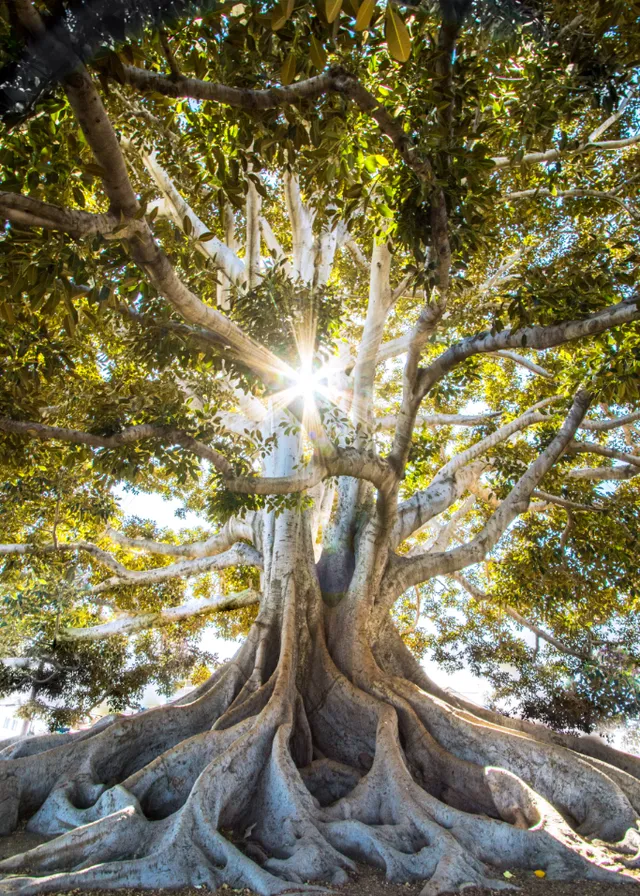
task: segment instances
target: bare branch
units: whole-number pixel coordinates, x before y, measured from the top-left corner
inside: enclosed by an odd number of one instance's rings
[[[191,560],[184,560],[170,565],[147,570],[130,570],[123,567],[120,572],[106,580],[91,587],[91,593],[95,595],[122,585],[150,585],[157,584],[176,578],[187,578],[213,570],[239,565],[262,567],[262,556],[255,548],[243,543],[238,543],[223,553]]]
[[[160,441],[166,444],[177,444],[194,454],[209,461],[214,467],[224,474],[231,474],[232,465],[218,452],[184,432],[171,427],[146,424],[131,426],[112,436],[101,436],[55,426],[50,426],[34,422],[22,422],[0,417],[0,432],[27,436],[43,440],[53,439],[73,444],[80,444],[95,448],[117,448],[146,439]]]
[[[358,268],[364,273],[369,274],[370,266],[368,261],[364,253],[353,237],[349,236],[345,241],[344,245],[353,259]]]
[[[256,514],[248,513],[245,518],[240,519],[233,517],[226,523],[219,532],[202,541],[179,545],[159,542],[144,538],[131,538],[109,527],[106,531],[107,536],[118,545],[155,554],[188,558],[193,559],[217,555],[227,550],[235,543],[241,540],[254,542],[253,523]]]
[[[623,452],[608,448],[595,443],[573,440],[568,447],[567,453],[572,454],[589,453],[613,459],[620,460],[628,464],[640,467],[640,457],[627,452]]]
[[[187,77],[174,81],[161,74],[129,65],[123,65],[125,82],[143,92],[154,92],[175,98],[191,98],[203,101],[212,101],[249,111],[259,111],[277,108],[310,99],[316,99],[333,89],[333,76],[330,72],[298,82],[286,87],[276,87],[259,90],[231,87],[213,82]]]
[[[395,481],[395,475],[392,469],[385,461],[374,455],[359,451],[353,448],[335,448],[333,454],[326,457],[317,454],[312,461],[300,470],[290,476],[280,477],[239,477],[227,479],[224,484],[232,491],[248,494],[277,495],[298,493],[309,490],[329,476],[344,476],[368,481],[385,494]]]
[[[369,296],[365,323],[353,372],[353,392],[352,417],[356,423],[370,423],[372,418],[372,404],[377,352],[382,338],[386,317],[392,305],[392,296],[389,278],[391,265],[391,254],[387,243],[374,243],[370,267]]]
[[[550,380],[556,379],[553,374],[534,362],[523,356],[514,352],[501,350],[491,354],[495,356],[508,359],[519,365],[540,376]]]
[[[634,296],[633,300],[621,302],[598,311],[581,320],[571,320],[548,326],[531,326],[512,331],[508,329],[496,334],[485,333],[465,339],[452,346],[431,364],[420,371],[419,386],[417,392],[420,400],[426,395],[430,388],[457,365],[475,354],[494,352],[506,349],[518,348],[524,345],[528,348],[538,350],[550,348],[576,339],[596,335],[610,328],[639,319],[638,298]]]
[[[448,426],[455,426],[472,427],[485,425],[495,422],[496,417],[500,417],[500,412],[490,412],[490,413],[474,415],[427,413],[419,414],[416,418],[416,425],[420,425],[429,427]],[[376,420],[377,428],[381,430],[389,430],[395,428],[397,421],[397,416],[393,415],[387,415]]]
[[[5,192],[0,191],[0,214],[6,219],[19,226],[38,227],[64,232],[79,237],[97,234],[109,235],[123,224],[118,217],[110,212],[98,214],[64,208],[17,193]],[[132,221],[128,226],[131,233],[140,228],[138,221]],[[122,230],[118,235],[126,235]]]
[[[144,165],[166,201],[170,216],[182,231],[185,227],[185,219],[189,220],[195,246],[202,255],[210,259],[225,275],[231,282],[243,285],[248,277],[245,265],[232,249],[215,237],[200,243],[199,237],[209,232],[209,228],[201,220],[182,197],[164,168],[159,164],[155,153],[142,153],[141,157]],[[134,149],[130,141],[123,141],[123,146],[129,149]]]
[[[568,510],[587,512],[602,512],[608,509],[602,504],[587,505],[568,500],[539,489],[535,489],[531,495],[551,504],[554,504]]]
[[[578,188],[562,191],[553,192],[549,189],[541,187],[531,189],[503,194],[503,198],[508,201],[512,201],[525,198],[549,197],[554,199],[577,198],[594,198],[612,202],[620,207],[634,220],[640,218],[640,213],[635,210],[613,193],[605,191],[600,191],[592,189]]]
[[[162,609],[158,612],[136,615],[124,614],[109,622],[84,628],[63,628],[59,634],[59,639],[64,642],[92,641],[105,639],[114,636],[122,636],[149,629],[177,623],[185,619],[217,612],[235,609],[253,605],[259,602],[259,593],[248,589],[240,592],[203,599],[195,599],[179,606]]]
[[[413,534],[423,530],[431,520],[443,513],[477,482],[486,465],[482,461],[458,469],[446,477],[436,476],[432,482],[426,489],[417,492],[398,506],[397,519],[391,537],[391,548],[395,547]]]
[[[246,222],[245,233],[246,284],[248,289],[253,289],[257,284],[261,276],[261,263],[260,216],[262,201],[261,197],[250,175],[247,179],[247,189],[245,211],[245,218]]]
[[[381,598],[383,606],[388,609],[395,599],[409,587],[440,574],[450,574],[482,560],[495,545],[514,519],[527,510],[532,492],[565,451],[585,415],[591,396],[581,391],[576,397],[569,413],[561,429],[547,448],[531,465],[511,491],[505,500],[501,502],[479,534],[467,544],[439,554],[428,554],[410,559],[395,556],[394,563],[385,577],[383,588],[385,596]]]
[[[625,426],[640,420],[640,410],[619,418],[613,418],[602,420],[584,420],[580,428],[582,429],[599,432],[606,431]]]
[[[566,474],[569,478],[582,480],[601,481],[627,480],[633,478],[640,473],[637,466],[629,464],[612,467],[580,468],[572,469]]]
[[[59,553],[66,553],[80,551],[86,553],[102,565],[109,569],[117,575],[124,575],[129,571],[109,553],[90,543],[80,541],[45,545],[25,544],[0,544],[0,556],[15,555],[38,556]]]

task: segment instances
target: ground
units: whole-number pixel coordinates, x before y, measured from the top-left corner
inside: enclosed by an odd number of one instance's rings
[[[637,896],[638,890],[635,884],[619,884],[614,886],[610,882],[580,881],[573,882],[538,880],[532,872],[514,869],[512,881],[519,896]],[[382,873],[375,868],[359,865],[357,876],[344,887],[329,887],[331,891],[342,896],[419,896],[423,884],[419,882],[400,884],[386,881]],[[0,859],[35,846],[47,839],[38,835],[25,832],[18,832],[10,836],[0,838]],[[124,888],[116,892],[121,896],[159,896],[170,892],[172,896],[202,896],[203,888],[185,887],[174,891]],[[248,889],[237,890],[224,886],[215,892],[217,896],[257,896]],[[464,891],[465,896],[489,896],[496,891],[471,886]],[[53,896],[80,896],[80,889],[51,894]],[[91,890],[91,896],[113,896],[113,891]]]

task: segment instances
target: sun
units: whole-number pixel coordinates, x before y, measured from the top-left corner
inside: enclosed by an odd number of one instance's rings
[[[306,405],[315,400],[316,393],[320,384],[318,374],[314,372],[310,361],[303,361],[302,365],[296,373],[294,387],[296,391],[304,400]]]

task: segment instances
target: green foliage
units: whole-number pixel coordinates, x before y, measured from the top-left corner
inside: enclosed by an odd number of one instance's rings
[[[175,62],[186,76],[252,89],[293,83],[340,65],[356,76],[382,109],[400,121],[411,149],[429,161],[447,202],[453,261],[448,313],[422,353],[423,366],[469,335],[580,317],[634,296],[640,271],[638,150],[592,151],[587,138],[637,86],[640,40],[634,3],[549,0],[528,12],[521,3],[477,2],[461,26],[449,88],[441,74],[440,6],[282,0],[277,4],[226,4],[172,25],[170,39]],[[392,286],[412,277],[387,319],[385,339],[403,335],[414,324],[435,281],[430,184],[419,181],[372,119],[343,97],[332,93],[294,106],[247,112],[219,104],[133,93],[123,82],[123,64],[164,72],[168,69],[159,38],[148,29],[103,52],[91,65],[117,133],[130,139],[129,174],[155,235],[185,286],[214,308],[221,275],[189,230],[148,211],[158,192],[140,161],[140,150],[153,148],[179,191],[209,229],[200,245],[225,236],[221,210],[230,202],[242,232],[248,177],[262,195],[263,211],[286,254],[292,249],[283,193],[284,171],[294,171],[315,214],[314,234],[340,220],[367,252],[381,235],[393,246]],[[224,431],[220,415],[239,409],[222,371],[258,398],[267,390],[241,361],[192,330],[141,273],[122,238],[73,238],[48,230],[10,225],[0,233],[0,416],[110,436],[142,423],[178,428],[223,453],[237,474],[252,474],[279,436]],[[490,576],[476,578],[492,598],[481,604],[438,582],[421,586],[422,613],[430,622],[414,629],[415,594],[405,595],[396,610],[399,624],[416,656],[428,651],[449,670],[464,665],[490,680],[502,705],[565,728],[591,728],[602,718],[637,710],[638,480],[597,486],[564,475],[588,460],[568,453],[544,481],[546,490],[587,506],[608,499],[610,512],[576,513],[565,543],[566,511],[522,517],[491,556]],[[117,549],[104,536],[109,524],[132,536],[174,542],[202,538],[204,531],[175,532],[121,516],[116,488],[175,497],[216,531],[232,516],[258,509],[305,508],[309,499],[236,494],[189,452],[151,440],[99,449],[1,434],[0,525],[3,541],[45,546],[64,541],[89,541],[110,550],[132,570],[166,565],[171,558]],[[149,681],[166,690],[214,665],[196,646],[205,626],[234,639],[248,630],[255,608],[192,620],[123,642],[116,639],[70,650],[55,637],[61,626],[97,624],[103,618],[86,589],[110,575],[79,552],[51,557],[3,557],[0,567],[0,656],[55,657],[56,675],[36,688],[37,708],[53,726],[78,720],[103,698],[116,710],[136,701]],[[565,396],[523,439],[492,449],[487,484],[502,498],[557,430],[570,395],[585,384],[610,412],[629,413],[639,407],[640,330],[636,324],[534,355],[524,340],[518,351],[548,369],[554,381],[533,377],[505,359],[474,357],[442,379],[425,399],[422,414],[499,411],[501,424],[552,393]],[[275,257],[261,283],[249,292],[232,291],[229,317],[297,369],[300,333],[320,364],[344,340],[355,355],[364,322],[369,283],[345,251],[339,253],[327,286],[292,284]],[[0,137],[0,189],[94,214],[109,209],[96,162],[59,87],[30,116]],[[117,611],[154,611],[196,596],[258,586],[254,574],[240,570],[181,583],[123,588],[109,595]],[[425,487],[447,458],[493,431],[498,422],[466,429],[424,427],[416,432],[400,497]],[[501,608],[512,607],[579,651],[593,650],[597,663],[529,647]],[[402,391],[402,364],[397,360],[378,366],[376,414],[397,413]],[[624,114],[602,139],[622,140],[637,132],[640,101],[634,93]],[[35,672],[0,665],[0,693],[31,690]],[[0,4],[0,50],[3,62],[20,52],[6,4]],[[491,510],[479,502],[465,524],[465,538],[477,534]],[[554,160],[529,165],[525,154],[556,148]],[[320,408],[329,435],[338,430],[333,411]],[[377,437],[382,454],[391,444],[384,433]],[[622,435],[606,442],[626,451]],[[495,157],[511,163],[496,170]]]

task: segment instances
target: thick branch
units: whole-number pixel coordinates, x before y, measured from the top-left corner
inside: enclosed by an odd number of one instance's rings
[[[137,615],[126,614],[104,624],[83,628],[67,628],[60,631],[59,640],[66,642],[75,642],[89,640],[101,640],[113,636],[131,635],[136,632],[176,623],[186,619],[221,611],[237,609],[259,603],[259,593],[248,589],[243,591],[206,599],[195,599],[179,606],[163,609],[157,612]]]
[[[395,475],[392,469],[385,461],[374,455],[364,453],[352,448],[340,448],[331,457],[315,456],[313,460],[300,470],[290,476],[280,477],[236,477],[225,481],[226,486],[232,491],[248,494],[277,495],[299,493],[314,487],[324,479],[331,476],[344,476],[368,481],[385,494],[395,481]]]
[[[111,213],[94,214],[78,210],[63,208],[56,205],[38,200],[22,194],[0,191],[0,214],[17,226],[38,227],[59,231],[79,237],[97,234],[109,235],[122,224],[119,218]],[[138,222],[134,221],[129,226],[132,231],[139,227]],[[126,235],[121,232],[119,236]]]

